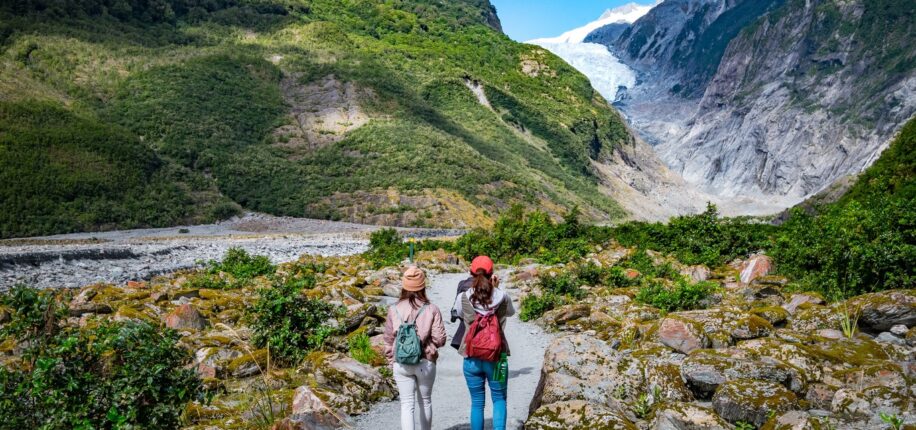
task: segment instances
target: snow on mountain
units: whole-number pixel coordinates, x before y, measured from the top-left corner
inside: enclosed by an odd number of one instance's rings
[[[539,45],[546,44],[569,43],[582,43],[588,34],[595,30],[608,24],[621,23],[632,23],[644,15],[650,10],[661,2],[661,0],[649,5],[642,5],[635,3],[631,3],[612,9],[605,11],[598,20],[589,23],[584,26],[568,31],[557,37],[536,39],[526,42]]]
[[[617,23],[633,23],[662,1],[660,0],[653,4],[645,5],[631,3],[605,11],[598,20],[592,22],[553,38],[542,38],[532,40],[526,43],[538,45],[552,52],[566,61],[589,78],[594,88],[610,102],[615,101],[618,90],[622,87],[632,88],[636,82],[636,73],[623,63],[603,45],[592,43],[583,43],[586,37],[595,30],[607,25]]]
[[[609,102],[613,102],[616,98],[620,86],[631,88],[636,84],[636,75],[634,71],[624,64],[603,45],[591,43],[549,43],[539,42],[538,45],[552,52],[588,77],[595,89]]]

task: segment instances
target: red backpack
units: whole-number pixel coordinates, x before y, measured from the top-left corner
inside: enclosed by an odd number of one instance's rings
[[[468,329],[465,338],[466,354],[468,358],[473,358],[490,362],[494,362],[498,361],[503,350],[503,340],[499,320],[495,313],[495,309],[481,316],[479,313]]]

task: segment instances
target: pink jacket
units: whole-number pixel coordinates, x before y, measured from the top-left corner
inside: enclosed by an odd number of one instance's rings
[[[438,348],[445,345],[447,338],[445,328],[440,310],[436,305],[429,303],[426,308],[416,321],[417,333],[424,348],[423,358],[432,362],[436,362],[438,357]],[[394,361],[393,348],[395,339],[402,320],[399,320],[394,309],[395,305],[402,318],[412,320],[416,315],[419,308],[412,308],[409,301],[404,300],[389,308],[384,331],[385,354],[390,364]]]

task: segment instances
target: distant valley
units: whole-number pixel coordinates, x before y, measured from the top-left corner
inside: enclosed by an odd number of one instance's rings
[[[530,41],[555,52],[588,75],[593,82],[612,82],[611,86],[595,86],[623,112],[638,135],[654,146],[656,153],[672,171],[732,213],[769,213],[791,206],[874,163],[895,133],[916,111],[916,51],[913,47],[914,6],[905,2],[751,1],[668,0],[654,5],[631,4],[606,12],[599,20],[557,38]],[[608,50],[593,49],[598,43]]]

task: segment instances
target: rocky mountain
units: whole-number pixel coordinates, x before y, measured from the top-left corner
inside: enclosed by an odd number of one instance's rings
[[[648,141],[671,168],[704,191],[728,199],[750,197],[757,202],[754,209],[764,212],[791,206],[846,176],[860,171],[874,161],[900,126],[916,112],[916,50],[913,45],[915,5],[909,1],[747,1],[669,0],[651,10],[609,45],[622,62],[637,72],[639,84],[629,90],[619,104],[635,129]]]
[[[608,171],[633,169],[630,165],[611,166],[616,154],[635,150],[635,141],[619,115],[580,73],[545,49],[514,42],[501,33],[496,11],[487,0],[381,2],[201,0],[129,1],[70,1],[31,0],[0,5],[0,180],[7,184],[0,193],[0,237],[196,223],[225,218],[243,209],[289,216],[324,218],[393,225],[468,227],[490,225],[498,212],[517,203],[558,215],[575,204],[592,220],[607,222],[628,215],[614,198]]]

